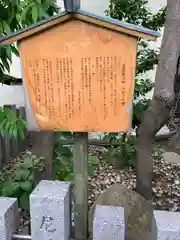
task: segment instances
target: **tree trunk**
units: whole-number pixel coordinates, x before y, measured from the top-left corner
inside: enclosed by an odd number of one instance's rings
[[[178,57],[179,57],[180,49],[180,17],[179,13],[180,9],[180,1],[178,0],[168,0],[167,3],[167,15],[165,24],[165,28],[160,52],[160,56],[157,68],[156,74],[154,94],[154,97],[166,102],[166,104],[171,106],[174,102],[175,97],[174,88],[174,80],[177,69]]]
[[[152,152],[152,142],[158,130],[168,121],[170,113],[171,108],[173,105],[175,100],[174,85],[174,80],[177,69],[177,64],[180,51],[180,0],[167,0],[167,15],[160,53],[159,63],[158,63],[155,82],[155,86],[153,98],[150,106],[145,115],[137,132],[137,150],[138,154],[137,159],[137,175],[136,190],[144,197],[149,200],[152,198],[152,177],[153,173]]]
[[[165,105],[163,101],[154,98],[151,103],[151,105],[147,111],[143,120],[140,126],[137,131],[137,173],[136,188],[137,192],[147,199],[150,200],[152,197],[152,176],[153,172],[152,155],[152,143],[155,135],[164,125],[168,120],[170,111],[170,108]]]

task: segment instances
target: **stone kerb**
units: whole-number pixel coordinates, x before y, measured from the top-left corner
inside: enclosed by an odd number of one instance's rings
[[[31,240],[69,240],[71,236],[71,185],[69,182],[51,181],[41,181],[32,193],[30,197],[31,228]],[[123,207],[118,206],[100,205],[96,205],[93,223],[93,233],[92,240],[128,240],[127,229],[125,218],[125,212]],[[156,231],[152,240],[180,240],[180,212],[155,211],[153,215],[155,226],[152,230]],[[19,226],[18,208],[17,199],[13,198],[0,197],[0,240],[12,240],[12,234],[15,233]]]
[[[93,240],[129,240],[127,232],[127,228],[125,224],[124,208],[120,207],[109,206],[101,205],[97,205],[95,211],[93,225]],[[154,215],[152,221],[152,231],[154,231],[152,235],[154,236],[152,240],[180,240],[180,212],[172,212],[155,210]],[[137,238],[133,240],[138,240]]]
[[[41,181],[32,193],[30,197],[30,203],[31,225],[31,234],[33,240],[43,240],[47,239],[56,240],[69,240],[71,232],[70,200],[70,182],[50,181]]]
[[[30,203],[31,225],[31,240],[69,240],[71,232],[71,211],[70,186],[70,182],[50,181],[41,181],[37,186],[32,193],[30,197]],[[0,197],[0,240],[12,240],[12,235],[15,233],[19,226],[18,223],[19,218],[18,213],[18,208],[17,199],[13,198],[8,198]],[[22,238],[25,239],[30,239],[30,236],[26,236],[29,238]]]
[[[18,229],[19,225],[18,206],[17,199],[15,198],[0,197],[0,240],[12,240],[12,234]]]
[[[125,238],[125,232],[124,213],[124,208],[120,207],[113,206],[97,205],[95,211],[94,219],[93,224],[93,240],[124,240]]]
[[[161,211],[155,210],[157,211],[154,211],[155,220],[156,220],[158,236],[157,237],[158,240],[180,240],[180,212],[175,212]]]

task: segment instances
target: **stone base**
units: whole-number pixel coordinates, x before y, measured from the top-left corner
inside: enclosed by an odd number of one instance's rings
[[[95,211],[93,226],[93,240],[124,240],[125,236],[124,214],[124,210],[122,207],[106,206],[101,206],[97,205]]]
[[[158,211],[154,211],[154,214],[157,226],[158,236],[158,240],[180,240],[180,213],[178,212],[159,211]]]
[[[31,224],[31,228],[32,240],[69,240],[71,232],[70,201],[70,183],[66,182],[54,181],[41,181],[32,193],[30,197],[30,202]]]
[[[0,240],[12,240],[12,234],[15,233],[19,226],[18,206],[17,199],[15,198],[0,197]]]
[[[126,233],[126,228],[124,218],[125,220],[124,212],[124,208],[120,207],[101,205],[97,205],[95,211],[93,225],[93,240],[129,240],[129,239]],[[180,212],[157,211],[154,211],[152,222],[153,223],[152,228],[153,234],[152,232],[153,240],[180,240]],[[132,240],[138,240],[137,238]]]

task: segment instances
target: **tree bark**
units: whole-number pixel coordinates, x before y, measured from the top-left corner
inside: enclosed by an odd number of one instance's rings
[[[137,164],[136,175],[137,173],[136,180],[136,188],[137,192],[147,199],[150,200],[152,197],[152,176],[153,172],[152,153],[152,143],[155,135],[165,124],[168,120],[169,118],[170,108],[164,104],[164,102],[160,100],[154,98],[152,101],[151,105],[147,111],[143,120],[140,126],[137,131]]]
[[[170,115],[170,111],[173,105],[175,100],[174,85],[174,80],[177,69],[177,64],[180,51],[180,0],[167,0],[167,14],[162,44],[160,52],[160,56],[157,68],[155,82],[155,86],[153,98],[150,106],[145,115],[137,132],[137,175],[136,190],[144,197],[149,200],[152,198],[152,178],[153,174],[152,151],[152,142],[157,132],[168,120]]]
[[[154,97],[166,102],[166,104],[171,106],[174,102],[175,97],[174,88],[174,80],[177,69],[178,57],[179,57],[180,49],[180,17],[179,13],[180,9],[180,1],[178,0],[168,0],[167,3],[167,13],[164,32],[160,53],[160,56],[157,68],[156,74],[154,94],[153,98]]]

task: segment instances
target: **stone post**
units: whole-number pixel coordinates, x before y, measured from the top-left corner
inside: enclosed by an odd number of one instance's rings
[[[180,213],[178,212],[172,212],[155,210],[154,213],[155,218],[157,227],[157,239],[160,240],[176,240],[180,239]]]
[[[93,240],[124,240],[125,238],[125,232],[124,213],[124,208],[121,207],[113,206],[97,205],[95,211],[93,225]]]
[[[15,233],[19,226],[19,216],[17,199],[15,198],[0,197],[0,240],[12,240],[12,234]]]
[[[40,182],[32,193],[30,197],[30,204],[31,224],[31,228],[32,240],[69,240],[71,231],[71,218],[70,214],[71,210],[70,209],[71,205],[70,192],[70,183],[66,182],[54,181],[44,181],[46,180]]]

